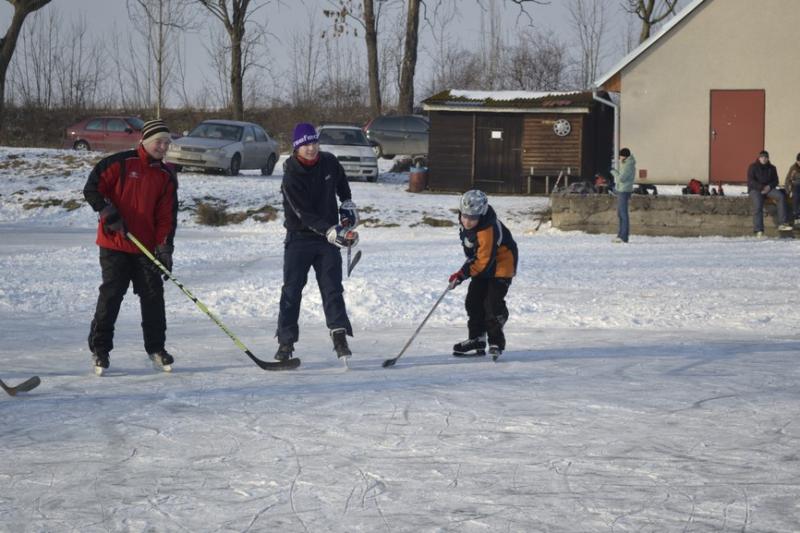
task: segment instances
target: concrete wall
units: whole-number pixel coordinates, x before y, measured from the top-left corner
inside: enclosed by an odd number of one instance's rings
[[[631,235],[694,237],[701,236],[753,236],[750,198],[746,196],[654,196],[632,195],[629,207]],[[583,231],[589,233],[599,233],[616,234],[618,229],[615,197],[610,195],[552,195],[551,200],[553,227],[566,231]],[[776,209],[774,205],[766,205],[765,234],[773,236],[778,236]]]
[[[641,169],[648,169],[648,178],[643,183],[685,183],[691,178],[708,181],[710,148],[710,90],[715,89],[764,89],[766,94],[765,144],[782,180],[800,149],[798,130],[800,126],[800,48],[797,37],[800,29],[800,0],[708,0],[623,70],[621,80],[621,144],[631,148]]]

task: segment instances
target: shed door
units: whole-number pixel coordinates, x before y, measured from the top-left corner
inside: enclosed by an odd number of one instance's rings
[[[745,183],[748,165],[754,161],[759,151],[764,149],[765,131],[765,90],[711,90],[710,169],[710,183]]]
[[[508,114],[480,114],[476,116],[475,145],[475,172],[473,182],[473,186],[487,192],[516,193],[519,184],[521,172],[521,163],[522,115]]]

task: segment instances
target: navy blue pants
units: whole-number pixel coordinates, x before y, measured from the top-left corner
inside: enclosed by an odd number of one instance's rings
[[[113,348],[113,340],[115,325],[124,296],[130,284],[133,284],[134,293],[139,295],[145,351],[150,354],[164,349],[166,325],[163,280],[153,268],[150,260],[142,254],[132,254],[100,247],[99,258],[102,271],[102,283],[99,288],[99,293],[94,318],[91,324],[88,342],[90,350],[94,350],[110,352]]]
[[[632,192],[621,192],[617,194],[617,210],[619,225],[618,233],[617,237],[621,239],[622,241],[627,243],[629,240],[629,209],[628,207]]]
[[[342,261],[340,249],[320,236],[295,238],[290,235],[285,242],[284,257],[283,280],[276,336],[280,344],[295,343],[299,338],[299,329],[298,322],[303,290],[307,282],[309,269],[313,267],[320,292],[328,330],[343,328],[352,336],[352,328],[347,314],[343,295],[342,276]]]

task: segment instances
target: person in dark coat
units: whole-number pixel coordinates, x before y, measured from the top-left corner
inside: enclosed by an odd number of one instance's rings
[[[750,165],[747,172],[748,193],[751,199],[753,208],[753,231],[757,237],[763,237],[764,228],[763,217],[763,209],[765,198],[772,198],[777,206],[779,222],[779,231],[787,231],[793,228],[787,224],[786,202],[784,192],[778,188],[779,180],[776,167],[770,163],[768,151],[764,150],[759,153],[757,160]]]
[[[488,336],[489,352],[495,359],[501,355],[506,343],[503,328],[509,315],[505,299],[518,265],[518,251],[517,246],[508,228],[498,220],[494,209],[489,205],[487,196],[481,190],[470,190],[462,195],[459,208],[460,238],[466,259],[462,267],[448,278],[451,288],[470,278],[465,304],[468,316],[468,339],[454,345],[453,354],[457,356],[485,355],[486,340]]]
[[[334,154],[319,151],[318,136],[312,124],[305,123],[296,124],[293,135],[293,153],[284,164],[282,187],[286,234],[284,248],[283,282],[276,335],[279,345],[274,359],[283,360],[291,358],[299,335],[298,321],[303,289],[306,284],[309,270],[313,267],[321,295],[326,321],[337,357],[348,358],[352,355],[345,337],[353,335],[343,296],[341,249],[358,244],[358,234],[354,229],[359,223],[357,208],[351,198],[351,191],[344,171]]]
[[[172,269],[173,242],[177,223],[178,200],[177,193],[178,186],[176,174],[162,162],[171,141],[169,129],[162,120],[150,120],[143,125],[141,141],[136,149],[120,152],[103,159],[94,167],[84,187],[84,198],[99,215],[96,242],[98,246],[102,278],[95,313],[90,328],[88,343],[93,356],[96,374],[101,375],[109,366],[109,354],[113,348],[114,329],[123,298],[130,284],[140,300],[144,346],[153,364],[169,372],[175,359],[165,349],[166,325],[163,282],[157,268],[127,237],[128,231],[152,252],[168,270]]]

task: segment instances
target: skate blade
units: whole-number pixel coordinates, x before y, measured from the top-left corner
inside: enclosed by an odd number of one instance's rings
[[[464,358],[477,357],[481,357],[486,355],[484,350],[478,350],[477,351],[473,353],[467,352],[453,352],[453,356],[458,357]]]
[[[102,367],[99,366],[95,366],[94,369],[95,375],[100,376],[101,376],[105,373],[106,369]]]
[[[350,370],[349,361],[352,356],[350,355],[345,355],[338,358],[342,363],[345,370]]]
[[[153,367],[155,370],[159,370],[165,372],[172,372],[172,365],[162,365],[158,363],[154,362],[153,363]]]

